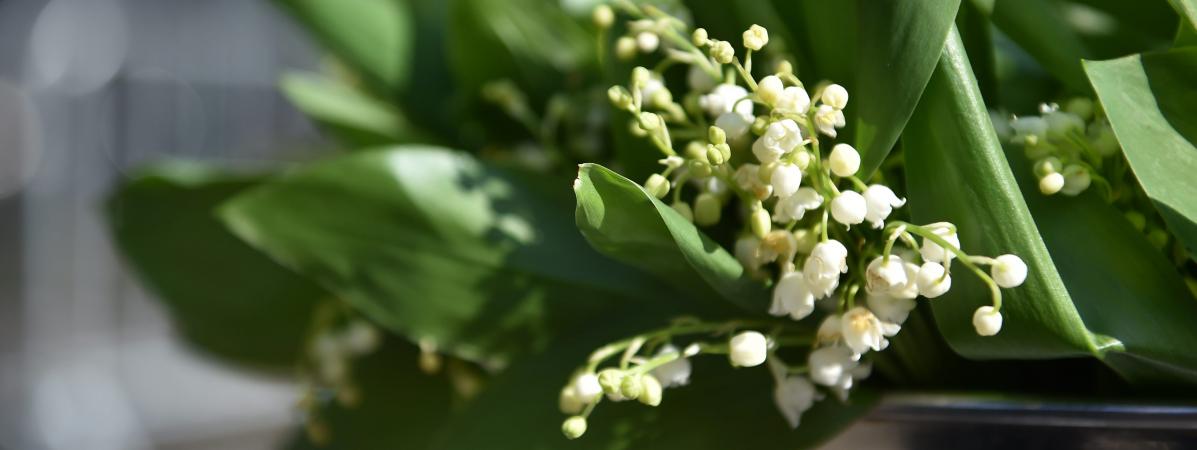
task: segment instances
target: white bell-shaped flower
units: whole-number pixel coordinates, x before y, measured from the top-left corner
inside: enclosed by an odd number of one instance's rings
[[[1068,141],[1070,136],[1083,136],[1085,132],[1085,125],[1083,120],[1078,116],[1071,113],[1060,111],[1055,111],[1042,115],[1047,126],[1046,138],[1058,142],[1063,142]]]
[[[781,156],[795,148],[802,143],[801,131],[797,123],[790,119],[785,119],[774,122],[767,127],[764,134],[755,141],[752,148],[754,154],[761,163],[766,163],[777,161]]]
[[[1045,195],[1053,195],[1061,191],[1066,183],[1065,177],[1061,174],[1057,172],[1053,172],[1044,175],[1039,180],[1038,186],[1041,193]]]
[[[849,96],[847,91],[843,86],[836,84],[832,84],[824,88],[821,99],[823,103],[837,110],[843,110],[846,106]]]
[[[1060,192],[1069,196],[1074,196],[1078,195],[1087,189],[1091,184],[1092,179],[1089,170],[1079,165],[1074,164],[1065,167],[1062,173],[1065,181],[1061,187]]]
[[[797,428],[800,422],[801,415],[811,407],[816,399],[817,393],[814,386],[805,377],[789,376],[778,382],[774,391],[775,404],[791,428]]]
[[[898,255],[877,256],[868,265],[866,271],[866,287],[870,293],[889,293],[906,287],[907,281],[904,262]]]
[[[785,113],[802,114],[806,114],[810,107],[810,98],[807,92],[802,87],[794,86],[790,86],[784,88],[779,96],[773,105],[776,111]]]
[[[714,125],[724,130],[727,140],[735,140],[745,136],[748,132],[755,118],[750,115],[745,115],[734,111],[718,115]]]
[[[653,369],[652,374],[661,384],[665,388],[688,385],[692,370],[692,365],[688,358],[681,355],[679,349],[670,344],[666,344],[657,352],[657,356],[667,355],[673,353],[679,353],[679,358],[663,364]]]
[[[694,63],[687,72],[687,83],[691,90],[697,92],[709,92],[717,86],[718,81],[699,65]]]
[[[831,314],[824,318],[816,332],[816,343],[821,344],[829,343],[837,341],[842,338],[842,322],[840,316],[835,314]]]
[[[775,316],[789,315],[793,320],[800,320],[810,315],[814,309],[815,299],[808,286],[804,275],[800,272],[795,271],[784,274],[774,287],[771,307],[769,313]]]
[[[823,203],[823,198],[815,189],[808,187],[801,187],[791,195],[780,199],[774,208],[773,221],[783,224],[802,219],[807,211],[819,208]]]
[[[903,324],[908,317],[910,312],[917,306],[916,301],[912,298],[900,298],[884,293],[869,293],[866,299],[866,303],[868,307],[881,321],[900,325]]]
[[[1027,276],[1028,270],[1027,266],[1023,260],[1016,255],[1010,254],[1005,254],[995,258],[994,262],[991,266],[991,276],[997,285],[1003,288],[1011,288],[1019,286],[1024,282]]]
[[[854,176],[859,169],[861,158],[857,150],[850,145],[841,143],[834,146],[829,156],[829,165],[833,174],[842,177]]]
[[[862,223],[866,216],[868,211],[866,199],[860,194],[854,191],[848,190],[842,192],[832,200],[831,209],[831,216],[838,222],[848,226],[856,225]]]
[[[918,274],[920,269],[919,265],[909,262],[904,262],[903,266],[906,277],[906,284],[889,292],[889,296],[901,299],[915,299],[919,294],[917,279]]]
[[[758,269],[767,262],[759,256],[760,239],[752,235],[745,235],[736,240],[734,250],[734,254],[737,260],[746,268],[750,271],[754,271]]]
[[[775,75],[770,75],[761,79],[758,83],[756,93],[759,99],[764,103],[772,106],[778,101],[783,93],[784,87],[783,83],[779,77]]]
[[[1014,132],[1011,142],[1018,143],[1022,143],[1033,146],[1045,140],[1047,136],[1048,124],[1043,118],[1035,116],[1015,118],[1009,123]]]
[[[866,189],[863,194],[866,201],[867,209],[865,220],[869,221],[874,229],[881,229],[884,225],[884,221],[892,212],[894,208],[903,206],[907,200],[898,197],[891,189],[883,185],[877,184],[873,184]]]
[[[729,343],[730,359],[733,366],[742,367],[752,367],[760,365],[766,360],[768,349],[767,339],[761,333],[754,331],[746,331],[738,334],[731,338]]]
[[[840,275],[847,272],[847,249],[838,240],[827,240],[816,245],[804,265],[802,272],[807,279],[808,285],[816,298],[824,298],[831,294],[838,285]]]
[[[563,388],[559,395],[559,409],[563,414],[572,415],[580,413],[587,404],[579,398],[575,386],[571,383]]]
[[[858,306],[846,312],[842,318],[842,330],[844,342],[855,354],[863,354],[869,350],[880,351],[888,346],[887,336],[895,335],[900,329],[900,325],[889,323],[882,323],[873,312],[866,308]]]
[[[852,350],[840,345],[819,348],[811,352],[808,357],[808,364],[811,380],[818,384],[826,386],[835,386],[843,384],[845,377],[851,378],[851,370],[859,365],[859,358],[856,358]]]
[[[973,318],[973,324],[978,335],[983,336],[992,336],[997,334],[1002,327],[1003,319],[999,311],[992,306],[981,306],[975,312]]]
[[[951,277],[940,263],[932,261],[926,261],[920,268],[918,275],[918,283],[919,293],[928,298],[934,298],[944,295],[951,287]]]
[[[751,101],[739,101],[748,96],[748,91],[744,88],[740,86],[732,84],[720,84],[713,89],[710,93],[699,98],[699,106],[704,110],[712,117],[717,117],[723,114],[734,111],[744,115],[753,115],[753,105]]]
[[[597,376],[593,373],[586,373],[577,377],[574,381],[573,386],[579,400],[587,404],[592,402],[600,396],[603,392]]]
[[[924,238],[920,251],[923,260],[944,263],[956,257],[954,252],[939,245],[930,239]],[[949,244],[958,249],[960,248],[960,242],[956,233],[947,227],[936,227],[931,230]]]
[[[636,45],[639,50],[644,53],[650,53],[654,51],[659,47],[660,39],[658,35],[651,32],[645,31],[636,35]]]
[[[833,138],[837,136],[837,128],[843,128],[846,124],[846,120],[842,110],[838,110],[828,105],[824,104],[819,106],[815,114],[814,123],[819,132]]]
[[[781,198],[789,197],[797,192],[800,187],[803,175],[802,169],[793,164],[781,163],[775,167],[770,178],[770,183],[773,188],[773,194]]]

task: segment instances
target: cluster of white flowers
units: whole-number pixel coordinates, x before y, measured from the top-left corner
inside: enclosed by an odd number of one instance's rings
[[[337,400],[346,406],[356,404],[358,399],[357,391],[350,378],[352,363],[354,359],[371,353],[377,349],[381,341],[381,334],[375,326],[361,319],[355,319],[340,327],[327,328],[320,331],[311,339],[308,351],[315,383],[336,393]]]
[[[1058,104],[1040,104],[1040,114],[1006,118],[997,112],[991,112],[991,119],[999,136],[1012,143],[1022,146],[1027,156],[1033,163],[1033,170],[1038,180],[1039,190],[1046,195],[1064,194],[1070,196],[1076,196],[1088,189],[1096,181],[1103,181],[1100,173],[1105,161],[1120,154],[1120,147],[1109,123],[1091,100],[1083,98],[1073,98],[1061,108]]]
[[[712,39],[700,28],[685,40],[681,23],[654,10],[616,3],[636,19],[629,29],[643,31],[652,23],[654,33],[669,37],[666,55],[672,63],[690,66],[689,89],[684,95],[673,95],[661,74],[637,66],[628,86],[614,86],[607,92],[613,105],[631,114],[633,131],[651,141],[664,155],[662,172],[651,175],[643,185],[647,194],[668,202],[679,215],[704,228],[722,223],[724,210],[737,200],[744,215],[734,253],[751,275],[774,283],[769,314],[798,321],[813,316],[822,322],[814,339],[794,341],[784,328],[766,335],[735,322],[725,343],[702,343],[651,358],[635,357],[643,341],[660,338],[660,332],[635,338],[614,350],[603,348],[592,355],[590,367],[580,371],[562,392],[562,412],[573,415],[562,428],[572,438],[582,435],[590,408],[603,398],[618,400],[637,399],[652,406],[660,402],[660,387],[677,385],[673,380],[665,383],[655,364],[676,363],[699,353],[726,353],[733,367],[753,367],[768,363],[774,376],[776,405],[791,426],[797,426],[803,413],[826,391],[845,399],[853,385],[871,372],[865,353],[885,349],[916,305],[916,297],[939,298],[952,288],[952,262],[966,266],[991,288],[992,304],[977,309],[972,321],[979,335],[992,336],[1001,330],[1001,288],[1017,287],[1026,279],[1027,267],[1015,254],[992,258],[967,255],[962,249],[955,224],[943,222],[919,226],[889,217],[907,202],[885,184],[862,181],[860,153],[848,143],[832,144],[844,122],[850,92],[839,84],[821,83],[810,91],[783,61],[772,74],[757,80],[752,75],[751,55],[768,45],[768,31],[756,24],[743,34],[744,57],[739,59],[730,43]],[[790,368],[774,354],[778,347],[808,348],[806,365]],[[619,349],[626,352],[620,366],[596,372],[597,364]],[[663,332],[670,338],[679,333],[676,327]],[[689,374],[689,363],[675,373]],[[685,201],[685,191],[693,191],[692,201]]]

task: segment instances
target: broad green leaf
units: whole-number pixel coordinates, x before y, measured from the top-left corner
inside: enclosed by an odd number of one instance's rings
[[[301,354],[314,306],[330,296],[312,282],[284,268],[229,233],[215,215],[214,208],[223,201],[259,183],[262,177],[231,174],[200,165],[177,163],[147,169],[121,186],[107,201],[108,219],[118,247],[127,262],[152,293],[165,305],[179,332],[198,350],[226,361],[275,371],[289,370]]]
[[[824,80],[841,84],[854,93],[858,60],[856,56],[860,35],[858,13],[860,6],[854,1],[795,0],[773,0],[772,4],[795,41],[789,43],[788,49],[798,55],[796,74],[806,83],[812,86]],[[854,108],[850,101],[846,114],[851,115]],[[729,39],[734,43],[739,41],[738,36],[733,36]],[[848,133],[852,132],[852,126],[844,129]],[[850,116],[847,122],[855,123]]]
[[[318,409],[316,417],[328,432],[328,441],[320,444],[311,441],[307,432],[300,433],[287,448],[294,450],[330,450],[419,449],[428,448],[435,431],[448,422],[456,399],[448,376],[443,372],[436,374],[426,374],[418,368],[419,349],[411,343],[392,340],[386,342],[378,351],[353,362],[351,379],[358,392],[360,403],[351,407],[343,406],[333,399]]]
[[[514,353],[542,348],[557,331],[567,330],[626,300],[667,302],[676,301],[650,279],[594,253],[578,235],[570,219],[567,183],[551,185],[532,175],[483,163],[467,155],[438,148],[412,146],[361,152],[315,164],[238,196],[222,207],[222,216],[238,236],[300,273],[307,274],[381,324],[413,339],[430,339],[447,352],[474,360],[499,359]]]
[[[803,414],[799,428],[791,430],[773,404],[773,380],[764,366],[745,369],[732,369],[724,358],[709,356],[694,357],[693,377],[689,385],[665,390],[661,404],[654,408],[634,402],[601,402],[590,417],[586,434],[577,440],[569,441],[561,434],[561,423],[567,418],[558,409],[558,393],[573,371],[585,358],[587,352],[602,343],[592,335],[587,338],[555,343],[549,352],[516,364],[499,377],[452,422],[433,448],[438,450],[507,449],[533,450],[552,449],[790,449],[814,447],[827,440],[871,410],[878,400],[877,393],[866,388],[856,388],[847,404],[841,404],[830,395]]]
[[[1169,2],[1180,16],[1181,22],[1180,26],[1182,30],[1197,30],[1197,0],[1169,0]],[[1184,39],[1182,43],[1188,44],[1192,42]]]
[[[1110,61],[1086,62],[1085,67],[1135,175],[1164,218],[1171,230],[1186,247],[1191,255],[1197,255],[1197,146],[1197,59],[1197,48],[1185,48],[1162,53],[1135,55]]]
[[[360,147],[426,140],[420,133],[413,129],[401,112],[393,108],[387,103],[351,87],[330,79],[311,74],[287,73],[280,79],[280,87],[284,95],[301,111],[332,133],[345,144],[352,147]]]
[[[1016,42],[1036,59],[1050,72],[1057,77],[1071,90],[1077,92],[1088,92],[1089,88],[1080,64],[1081,59],[1089,55],[1078,35],[1066,24],[1058,2],[1054,0],[973,0],[980,10],[987,12],[1000,30]]]
[[[361,74],[373,85],[388,93],[400,92],[405,86],[412,68],[408,64],[412,54],[412,18],[405,2],[394,0],[275,0],[276,3],[312,32],[319,41],[342,61]]]
[[[985,287],[962,268],[954,277],[952,292],[931,302],[937,323],[951,346],[958,352],[971,358],[1035,358],[1072,356],[1079,353],[1094,355],[1134,384],[1155,385],[1197,382],[1197,359],[1186,350],[1197,344],[1190,325],[1197,317],[1197,306],[1170,264],[1115,211],[1091,193],[1077,198],[1061,197],[1048,198],[1039,194],[1025,158],[1013,158],[1023,186],[1020,193],[987,118],[958,40],[953,38],[904,137],[912,215],[921,222],[946,220],[958,223],[963,248],[973,254],[994,255],[1013,253],[1023,257],[1031,271],[1024,286],[1003,290],[1005,324],[999,336],[985,338],[975,335],[970,321],[974,308],[989,301]]]
[[[649,194],[638,184],[604,167],[593,164],[582,164],[574,189],[577,198],[576,225],[593,247],[603,254],[644,270],[708,303],[717,303],[720,297],[750,312],[764,312],[768,305],[767,293],[763,283],[752,279],[735,258],[670,207]]]
[[[1026,261],[1030,271],[1025,284],[1015,289],[1003,289],[1003,330],[995,337],[978,337],[970,322],[974,309],[989,302],[989,292],[983,283],[961,266],[954,271],[952,291],[932,302],[937,324],[953,350],[969,358],[999,358],[1044,359],[1091,354],[1097,346],[1094,338],[1084,327],[1033,221],[991,126],[958,34],[953,30],[946,43],[940,62],[903,135],[910,213],[918,223],[949,221],[957,224],[963,249],[973,254],[996,256],[1007,253],[1017,254]]]
[[[1101,58],[1116,57],[1152,49],[1162,49],[1167,47],[1174,36],[1178,19],[1176,12],[1164,1],[1129,2],[1124,0],[1071,0],[1064,3],[1064,11],[1070,25],[1080,36],[1091,53],[1090,57]]]
[[[858,49],[859,71],[851,103],[856,107],[856,147],[862,154],[861,173],[867,176],[877,169],[893,147],[916,105],[937,63],[960,4],[960,0],[891,0],[871,3],[859,10],[861,36]]]

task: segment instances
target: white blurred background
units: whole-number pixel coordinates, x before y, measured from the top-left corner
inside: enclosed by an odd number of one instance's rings
[[[268,2],[241,0],[0,0],[0,449],[226,449],[275,447],[293,431],[295,390],[286,380],[257,378],[196,356],[180,343],[161,309],[121,267],[103,220],[101,203],[118,179],[135,167],[161,158],[182,157],[248,166],[309,158],[316,130],[281,98],[274,87],[281,68],[315,68],[319,56],[307,38]]]

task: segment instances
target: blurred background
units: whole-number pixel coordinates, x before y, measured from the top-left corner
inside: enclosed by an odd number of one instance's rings
[[[154,160],[181,157],[252,167],[311,158],[320,140],[313,126],[280,97],[275,84],[282,68],[315,68],[320,55],[306,36],[269,2],[236,0],[0,0],[0,449],[275,448],[294,430],[296,389],[288,380],[263,378],[199,357],[181,344],[162,310],[125,271],[113,248],[102,211],[104,196],[133,168]]]

